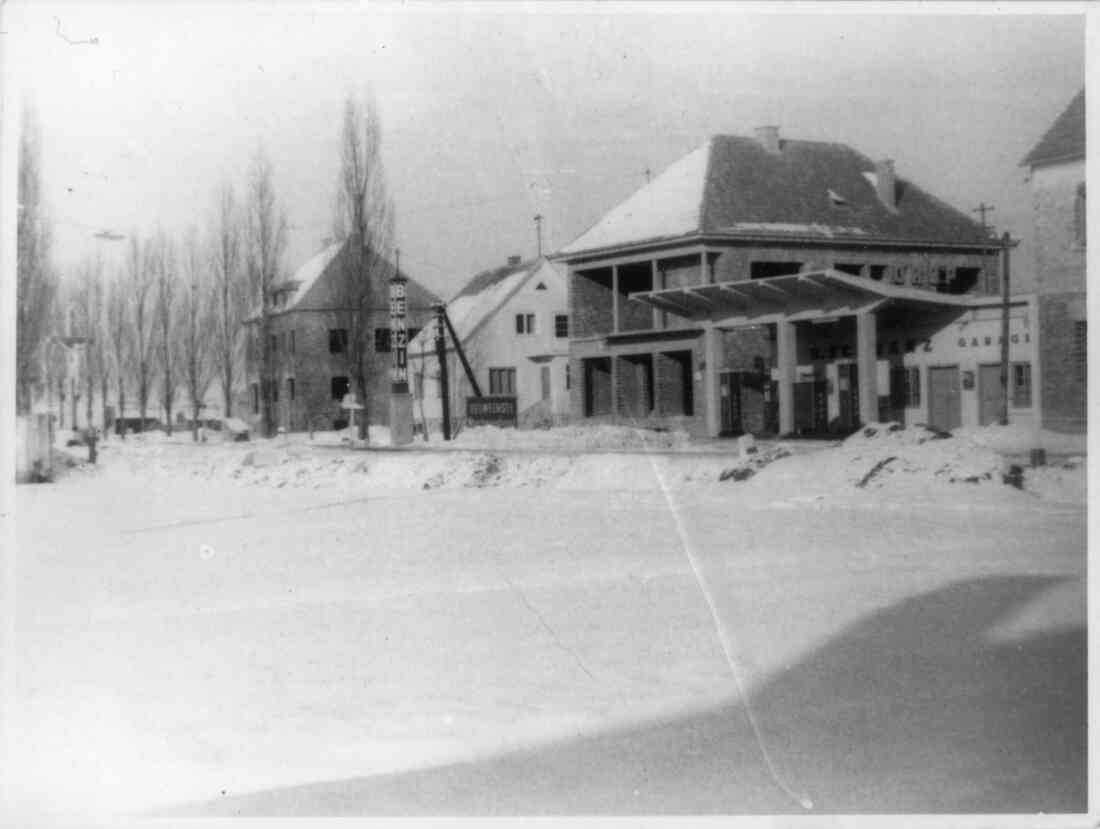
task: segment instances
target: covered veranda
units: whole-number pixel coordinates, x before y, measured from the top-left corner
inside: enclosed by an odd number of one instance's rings
[[[720,332],[744,326],[775,325],[775,363],[773,375],[777,386],[779,434],[792,434],[795,430],[795,384],[798,379],[798,323],[825,323],[853,317],[855,325],[853,422],[868,423],[879,419],[878,361],[880,316],[886,311],[894,321],[909,314],[924,316],[937,311],[964,310],[982,301],[977,296],[953,295],[877,281],[830,269],[774,277],[697,285],[631,293],[630,298],[702,325],[704,332],[704,364],[703,368],[705,411],[708,434],[718,435],[721,419],[718,368],[720,364]]]

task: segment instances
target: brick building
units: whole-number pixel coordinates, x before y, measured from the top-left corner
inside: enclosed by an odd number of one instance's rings
[[[892,161],[875,162],[843,144],[781,139],[777,128],[763,127],[752,137],[717,135],[627,199],[554,257],[568,266],[571,327],[572,408],[575,418],[683,428],[696,435],[755,433],[845,433],[863,422],[887,418],[949,427],[995,421],[1004,397],[999,378],[999,266],[996,244],[980,224],[895,174]],[[1020,295],[1012,301],[1009,405],[1013,420],[1030,420],[1035,314],[1032,298]]]
[[[339,277],[347,255],[347,242],[332,244],[306,262],[293,276],[274,285],[271,291],[271,346],[274,372],[272,394],[276,427],[292,431],[335,428],[346,424],[347,413],[340,404],[354,388],[348,352],[349,342],[347,315],[340,300]],[[367,404],[371,424],[388,424],[389,412],[391,350],[390,343],[388,281],[380,278],[372,287],[369,345],[376,355]],[[260,431],[262,414],[257,316],[250,318],[247,375],[249,398],[245,416],[255,431]],[[410,336],[429,322],[437,297],[402,271],[408,280],[408,326]]]
[[[1083,88],[1021,163],[1028,169],[1034,200],[1036,275],[1036,288],[1041,329],[1039,352],[1041,384],[1041,418],[1043,427],[1057,431],[1084,432],[1087,426],[1086,217],[1086,115],[1085,92]]]

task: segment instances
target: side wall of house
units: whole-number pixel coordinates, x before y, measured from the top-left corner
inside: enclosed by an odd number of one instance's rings
[[[1035,235],[1036,274],[1041,336],[1040,342],[1042,417],[1044,427],[1058,431],[1079,432],[1087,429],[1086,246],[1078,225],[1078,187],[1085,183],[1085,166],[1083,161],[1037,168],[1032,176]]]

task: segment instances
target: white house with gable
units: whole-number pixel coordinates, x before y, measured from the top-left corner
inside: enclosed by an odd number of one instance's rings
[[[525,261],[512,255],[506,265],[478,273],[447,305],[449,318],[483,395],[516,396],[519,426],[549,425],[563,421],[569,413],[569,321],[564,268],[543,258]],[[433,428],[442,421],[442,406],[433,326],[426,326],[409,344],[409,368],[416,420],[426,419]],[[452,422],[460,425],[465,419],[467,398],[475,394],[448,334],[446,351]]]

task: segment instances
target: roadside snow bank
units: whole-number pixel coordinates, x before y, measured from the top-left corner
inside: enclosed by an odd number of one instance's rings
[[[464,430],[452,441],[452,445],[470,449],[568,451],[582,452],[600,450],[632,450],[636,451],[682,449],[691,445],[688,433],[681,431],[660,432],[651,430],[605,424],[592,426],[571,426],[534,430],[503,429],[492,426],[476,427]]]

